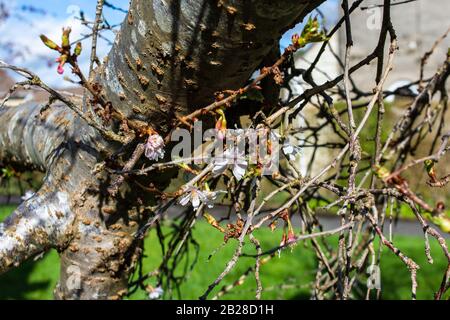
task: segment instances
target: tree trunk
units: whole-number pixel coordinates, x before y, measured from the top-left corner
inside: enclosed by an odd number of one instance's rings
[[[19,108],[0,110],[0,158],[3,164],[8,163],[25,169],[35,168],[47,171],[45,182],[37,194],[23,203],[0,227],[0,273],[34,255],[53,247],[61,253],[61,277],[54,296],[59,299],[118,299],[127,293],[127,282],[142,245],[133,235],[147,220],[151,213],[142,209],[145,204],[154,204],[154,199],[137,193],[131,179],[122,185],[117,196],[111,197],[106,189],[116,177],[105,170],[103,166],[122,167],[133,149],[127,146],[122,158],[111,156],[120,146],[100,138],[99,134],[62,105],[54,105],[44,111],[41,106],[24,105]],[[95,80],[102,84],[103,93],[116,109],[130,119],[137,119],[149,124],[161,134],[169,132],[177,116],[185,115],[214,101],[214,92],[226,89],[236,89],[242,86],[278,42],[283,32],[298,22],[324,0],[216,0],[136,0],[131,2],[130,9],[112,49]],[[170,180],[165,176],[158,176],[158,184],[167,184]]]
[[[132,1],[129,13],[110,53],[101,74],[107,96],[117,108],[129,117],[149,121],[161,133],[168,132],[176,116],[185,115],[214,101],[214,93],[226,89],[237,89],[242,86],[278,42],[283,32],[292,27],[324,0],[252,0],[236,0],[232,1],[216,0],[154,0],[150,1]]]

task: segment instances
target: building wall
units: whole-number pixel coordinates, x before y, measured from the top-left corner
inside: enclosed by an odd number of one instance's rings
[[[312,174],[316,174],[323,166],[327,165],[330,158],[334,156],[334,152],[328,149],[324,149],[320,150],[320,154],[314,159],[310,172],[307,171],[312,159],[313,152],[313,148],[303,146],[313,144],[312,140],[305,142],[303,141],[305,137],[303,133],[298,133],[292,139],[291,143],[296,143],[303,148],[300,156],[298,156],[295,162],[296,170],[303,175]],[[333,52],[339,55],[339,41],[340,35],[338,34],[332,38],[321,57],[315,69],[312,73],[312,77],[317,84],[321,84],[336,77],[342,73],[341,68],[337,62]],[[315,43],[308,47],[306,51],[302,50],[296,53],[294,59],[296,68],[301,69],[308,69],[310,65],[315,59],[323,43]],[[292,125],[294,129],[305,127],[305,118],[311,126],[319,126],[325,121],[317,117],[317,110],[311,105],[307,105],[294,120]],[[289,85],[295,98],[311,86],[303,81],[302,77],[300,76],[291,80]],[[333,135],[324,134],[318,137],[318,143],[334,142],[338,142],[337,138],[333,142]],[[288,96],[286,89],[281,90],[281,100],[287,100]],[[295,175],[295,170],[291,173]]]
[[[397,84],[418,80],[420,72],[420,61],[425,52],[429,51],[437,39],[444,34],[450,26],[450,0],[418,0],[408,3],[392,6],[392,21],[398,37],[399,51],[395,54],[394,67],[384,88],[393,90]],[[351,16],[352,32],[354,43],[351,55],[351,65],[355,64],[371,53],[377,44],[381,26],[382,16],[382,7],[368,10],[356,9]],[[313,78],[317,84],[322,84],[328,80],[324,73],[333,79],[344,72],[332,52],[333,51],[344,61],[346,39],[345,28],[341,28],[340,32],[334,36],[330,42],[331,50],[327,48],[317,66],[317,70],[313,72]],[[361,90],[370,91],[375,86],[376,60],[351,76]],[[450,44],[450,35],[441,44],[430,58],[426,68],[425,77],[432,76],[443,62]],[[297,54],[295,60],[297,68],[307,69],[309,65],[314,59],[322,44],[314,44],[305,52]],[[315,159],[311,174],[316,173],[335,156],[334,150],[322,149],[319,156]],[[322,120],[316,117],[317,110],[307,105],[296,122],[300,128],[303,124],[303,118],[314,124],[320,124]],[[306,174],[306,168],[311,161],[312,149],[305,148],[303,154],[297,161],[298,167],[302,173]],[[300,94],[308,87],[299,76],[290,83],[296,95]],[[363,2],[363,7],[382,4],[384,0],[367,0]],[[327,135],[325,131],[319,138],[319,142],[329,142],[333,134]],[[336,11],[342,12],[340,3],[336,3]],[[282,98],[286,98],[286,92],[282,92]],[[393,3],[405,0],[392,1]],[[355,1],[349,1],[350,5]]]
[[[412,2],[391,6],[392,21],[398,37],[399,50],[394,61],[394,67],[387,82],[387,88],[398,82],[405,80],[413,81],[418,79],[420,62],[423,55],[432,47],[434,43],[450,26],[450,0],[417,0]],[[374,49],[377,43],[382,21],[382,7],[365,10],[357,9],[351,14],[351,20],[354,44],[351,57],[352,65],[364,58]],[[447,37],[430,58],[426,69],[425,76],[431,76],[444,61],[447,50],[450,46],[450,37]],[[369,90],[373,87],[376,67],[376,60],[368,66],[361,69],[353,77],[364,89]],[[340,56],[344,58],[345,44],[345,30],[341,28]],[[383,0],[365,0],[362,7],[382,4]],[[394,0],[394,4],[405,0]],[[372,78],[367,79],[368,75]]]

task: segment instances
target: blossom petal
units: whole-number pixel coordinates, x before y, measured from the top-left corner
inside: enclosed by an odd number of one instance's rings
[[[243,163],[236,163],[233,168],[233,174],[239,182],[242,178],[245,174],[247,166],[247,162]]]
[[[194,191],[191,194],[191,199],[192,205],[195,211],[199,206],[200,204],[200,198],[198,193]]]
[[[290,154],[294,153],[294,147],[292,145],[286,144],[284,145],[283,146],[283,153],[287,155]]]
[[[214,166],[212,171],[214,175],[224,174],[222,173],[227,169],[228,165],[228,160],[225,158],[216,158],[214,162]]]
[[[185,194],[180,198],[178,202],[183,206],[186,206],[189,202],[191,197],[191,193],[187,193]]]

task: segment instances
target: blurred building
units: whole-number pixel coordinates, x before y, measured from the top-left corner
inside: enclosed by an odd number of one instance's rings
[[[397,51],[394,60],[394,68],[386,82],[385,89],[391,89],[419,79],[421,60],[425,53],[431,49],[433,45],[447,30],[450,26],[450,20],[448,16],[450,11],[450,0],[393,0],[391,10],[392,22],[398,38],[399,51]],[[382,0],[365,0],[351,15],[353,45],[350,58],[350,64],[354,65],[369,55],[377,45],[381,28],[383,11]],[[320,84],[343,73],[342,65],[337,61],[336,56],[343,62],[345,57],[346,37],[345,28],[341,27],[340,31],[333,37],[313,73],[313,77],[316,83]],[[374,87],[377,61],[373,60],[370,64],[363,67],[351,75],[353,79],[360,89],[369,91]],[[442,41],[429,58],[424,74],[425,78],[432,76],[443,62],[446,56],[447,50],[450,46],[450,36]],[[322,44],[312,44],[306,51],[301,51],[296,54],[295,63],[297,68],[307,69],[316,56]],[[309,87],[302,80],[300,76],[290,82],[295,94],[299,94]],[[336,10],[342,18],[342,9],[336,1]],[[386,44],[386,57],[388,50],[389,44]],[[349,3],[350,7],[354,0]]]
[[[442,36],[450,26],[449,14],[450,10],[450,0],[415,0],[411,1],[399,0],[393,0],[391,10],[392,22],[398,38],[399,50],[394,57],[394,67],[386,83],[386,88],[393,89],[405,83],[418,80],[420,72],[420,61],[424,54],[431,49],[436,40]],[[353,65],[366,57],[376,47],[381,27],[383,11],[383,0],[366,0],[361,4],[361,8],[357,9],[351,14],[352,34],[354,44],[351,53],[351,64]],[[436,49],[429,59],[425,72],[425,77],[431,77],[445,60],[447,50],[450,46],[450,37],[447,37]],[[365,90],[369,90],[375,85],[376,60],[369,65],[362,68],[352,76],[356,83],[360,85]],[[345,53],[345,28],[340,28],[339,55],[343,60]],[[355,1],[349,1],[350,6]]]
[[[416,0],[408,2],[404,0],[393,0],[391,10],[392,22],[398,38],[399,51],[395,55],[393,68],[385,84],[385,89],[392,91],[401,86],[419,80],[421,60],[424,54],[432,48],[434,43],[444,34],[450,26],[450,21],[448,17],[450,10],[450,0]],[[350,58],[350,65],[355,65],[369,55],[377,45],[381,28],[383,9],[383,0],[366,0],[351,15],[353,45]],[[345,27],[341,27],[338,33],[333,36],[312,74],[314,81],[319,85],[342,74],[344,70],[339,60],[343,63],[345,59],[346,38]],[[350,75],[360,90],[370,92],[375,85],[376,67],[378,61],[374,60],[369,64]],[[450,45],[450,34],[435,50],[429,58],[424,74],[425,78],[432,76],[443,63]],[[323,43],[316,43],[296,53],[295,58],[295,66],[299,69],[307,69],[315,59]],[[302,127],[305,119],[312,125],[319,125],[321,120],[316,118],[317,110],[310,106],[306,106],[296,120],[297,126]],[[299,76],[292,79],[289,83],[294,97],[301,94],[304,90],[311,87]],[[315,159],[313,172],[327,164],[330,158],[336,155],[332,150],[323,152]],[[310,162],[312,149],[304,148],[304,156],[298,160],[298,169],[304,174]],[[334,134],[319,137],[320,142],[330,142]],[[288,96],[288,91],[283,89],[281,94],[282,99],[293,98]],[[335,2],[337,12],[342,16],[342,9],[339,2]],[[386,58],[388,50],[389,43],[386,43]],[[350,0],[349,7],[356,1]]]
[[[25,102],[30,101],[34,98],[33,92],[29,90],[16,90],[5,103],[4,105],[9,107],[13,107]],[[12,87],[14,86],[15,82],[8,74],[5,70],[0,70],[0,103],[5,98]]]

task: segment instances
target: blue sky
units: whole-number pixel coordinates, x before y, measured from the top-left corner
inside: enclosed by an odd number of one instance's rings
[[[60,40],[62,26],[71,26],[72,30],[71,41],[81,38],[83,34],[88,33],[89,29],[83,26],[78,19],[80,10],[84,11],[86,19],[93,21],[95,14],[95,0],[47,0],[43,1],[21,0],[9,0],[5,3],[12,13],[11,17],[5,22],[0,24],[0,42],[7,47],[19,53],[12,56],[5,50],[0,50],[0,59],[4,59],[19,66],[25,67],[37,73],[47,83],[57,86],[71,86],[70,82],[63,81],[63,77],[56,73],[56,63],[52,63],[58,55],[44,46],[39,38],[39,34],[46,34],[50,39]],[[121,23],[125,14],[105,7],[104,12],[108,20],[112,24]],[[84,52],[80,61],[83,70],[88,70],[88,64],[90,41],[83,41]],[[105,56],[110,48],[106,41],[99,39],[98,53],[99,57]],[[110,0],[109,2],[118,7],[127,8],[129,0]],[[110,39],[114,39],[114,33],[105,33]],[[64,76],[72,77],[71,73],[66,70]]]
[[[56,65],[50,59],[54,60],[57,56],[43,46],[39,39],[39,34],[44,34],[53,39],[60,39],[61,27],[72,26],[72,41],[79,38],[88,31],[77,18],[81,9],[85,14],[87,20],[94,20],[96,0],[47,0],[43,1],[27,0],[6,0],[7,7],[14,9],[12,17],[4,23],[0,23],[0,42],[20,52],[19,56],[11,57],[6,50],[0,50],[0,59],[7,59],[17,65],[28,68],[36,73],[47,83],[58,86],[69,86],[70,82],[64,82],[56,72]],[[338,15],[337,0],[327,0],[320,8],[327,18],[328,25],[333,24],[336,20]],[[111,24],[121,23],[125,13],[105,7],[104,12],[106,17]],[[297,25],[293,30],[288,31],[281,41],[281,46],[284,47],[289,44],[292,33],[301,31],[301,25]],[[100,39],[99,43],[98,54],[100,58],[107,54],[109,47],[108,43]],[[113,5],[127,10],[129,0],[108,0]],[[87,71],[89,54],[85,51],[80,61],[82,68]],[[86,41],[82,44],[86,50],[90,47],[90,43]],[[114,35],[109,32],[108,37],[113,40]],[[71,76],[67,70],[65,76]]]
[[[324,14],[325,18],[325,24],[328,29],[336,23],[339,16],[339,12],[340,6],[338,6],[338,0],[328,0],[323,3],[318,9]],[[292,35],[295,33],[301,33],[303,23],[296,25],[292,30],[287,31],[281,40],[280,44],[282,49],[286,47],[290,44]],[[313,11],[312,14],[313,16],[317,15],[317,11]],[[306,19],[303,20],[306,21]]]

